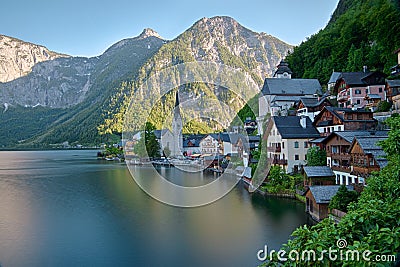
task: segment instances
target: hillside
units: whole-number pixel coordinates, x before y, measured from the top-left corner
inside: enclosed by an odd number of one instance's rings
[[[398,0],[340,0],[337,7],[328,24],[324,29],[313,35],[294,49],[293,53],[288,56],[287,60],[296,77],[309,78],[318,78],[322,84],[326,84],[333,70],[338,71],[361,71],[363,66],[367,66],[370,70],[381,70],[390,75],[389,68],[396,64],[396,56],[392,53],[400,47],[400,33],[398,30],[400,26],[400,9]]]

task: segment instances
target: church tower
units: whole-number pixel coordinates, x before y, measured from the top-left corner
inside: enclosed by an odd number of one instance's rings
[[[176,94],[176,98],[174,112],[172,124],[173,136],[173,144],[171,150],[171,155],[174,156],[179,156],[183,155],[183,140],[182,131],[183,125],[179,104],[180,106],[179,99],[179,91],[177,91]]]
[[[289,64],[283,60],[282,59],[277,67],[277,70],[275,72],[273,76],[273,78],[284,78],[291,79],[292,70],[288,67]]]

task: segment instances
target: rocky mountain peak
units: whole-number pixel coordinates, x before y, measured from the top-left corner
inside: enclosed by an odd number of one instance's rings
[[[37,63],[62,57],[69,57],[69,56],[53,52],[47,49],[46,47],[22,41],[15,38],[9,37],[4,35],[0,35],[0,82],[8,82],[20,77],[24,76],[31,72],[33,66]]]
[[[140,39],[144,39],[152,36],[154,37],[158,37],[156,38],[162,39],[162,37],[154,30],[150,28],[145,28],[142,32],[138,37]]]

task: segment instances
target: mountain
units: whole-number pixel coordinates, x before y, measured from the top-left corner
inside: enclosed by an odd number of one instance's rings
[[[400,5],[398,0],[340,0],[329,22],[325,28],[312,36],[295,48],[293,52],[287,58],[291,68],[296,77],[309,78],[318,78],[322,84],[326,84],[333,70],[338,71],[362,71],[363,66],[367,66],[370,70],[381,70],[390,75],[390,67],[396,64],[396,56],[392,53],[400,47],[400,33],[398,30],[400,26]]]
[[[265,77],[270,77],[273,73],[277,64],[292,48],[291,46],[270,35],[263,33],[256,33],[244,27],[232,18],[224,16],[218,16],[211,18],[203,18],[198,21],[190,28],[173,40],[161,47],[160,50],[141,67],[137,81],[125,85],[119,98],[123,96],[132,95],[134,104],[141,112],[145,113],[139,106],[147,106],[150,104],[149,99],[160,97],[159,92],[146,92],[143,94],[136,91],[139,84],[148,77],[157,72],[163,69],[180,63],[200,61],[210,61],[224,64],[231,67],[241,69],[250,74],[260,87]],[[105,120],[100,128],[105,132],[121,132],[123,115],[126,109],[127,102],[122,105],[111,103],[106,109]],[[153,116],[152,122],[157,128],[161,127],[162,119],[162,115]],[[204,86],[200,86],[206,95],[219,95],[219,92],[212,92]],[[166,113],[173,107],[173,102],[163,103],[163,107],[159,107],[160,110],[165,110],[165,106],[168,106]],[[245,104],[229,99],[224,99],[233,103],[237,103],[236,109],[240,109]],[[174,100],[174,97],[169,97],[169,101]],[[222,114],[216,113],[217,118]]]
[[[15,79],[23,76],[29,73],[34,65],[40,62],[51,60],[62,57],[69,57],[69,56],[62,54],[57,53],[49,50],[46,47],[22,41],[15,38],[9,37],[4,35],[0,35],[0,82],[4,83]]]
[[[100,56],[91,58],[73,57],[56,59],[36,64],[28,75],[19,78],[0,85],[0,103],[5,104],[4,112],[0,114],[0,121],[9,131],[0,135],[0,146],[11,146],[16,143],[20,146],[37,147],[64,142],[87,144],[98,144],[121,133],[121,124],[126,107],[130,100],[131,94],[135,97],[138,84],[151,74],[166,67],[185,62],[202,61],[211,61],[225,64],[235,68],[239,68],[251,74],[260,86],[264,78],[272,74],[276,65],[293,47],[265,33],[257,33],[245,28],[233,19],[228,17],[202,18],[186,31],[172,41],[163,40],[154,30],[146,29],[137,37],[122,40],[113,45]],[[142,94],[135,103],[140,110],[147,109],[146,100]],[[33,121],[27,124],[23,130],[18,123],[25,118],[28,111]],[[157,96],[157,92],[149,91],[145,94]],[[202,85],[195,85],[202,90],[210,90]],[[170,107],[172,103],[163,103]]]
[[[0,102],[4,104],[4,109],[0,116],[2,128],[8,131],[0,131],[0,146],[7,147],[18,145],[25,147],[45,147],[49,144],[60,143],[66,141],[87,144],[97,144],[107,140],[98,134],[97,127],[102,121],[103,106],[123,80],[133,76],[148,58],[152,56],[166,41],[159,38],[154,31],[147,29],[137,37],[119,41],[104,52],[101,56],[89,58],[75,57],[57,59],[40,63],[34,66],[30,74],[12,81],[0,85]]]

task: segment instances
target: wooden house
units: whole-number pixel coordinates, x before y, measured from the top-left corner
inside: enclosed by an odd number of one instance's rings
[[[307,190],[306,190],[304,194],[306,199],[306,211],[314,220],[319,221],[329,216],[329,204],[331,200],[337,193],[340,185],[327,185],[323,186],[309,186]],[[354,190],[354,186],[347,186],[347,190]]]
[[[382,168],[386,166],[388,162],[385,157],[385,153],[382,149],[378,144],[381,140],[382,141],[388,138],[387,137],[379,136],[365,136],[361,137],[355,137],[353,141],[349,151],[351,157],[352,175],[365,179],[370,176],[373,171],[378,171]]]
[[[332,132],[336,131],[355,130],[375,130],[377,125],[377,121],[373,117],[373,113],[370,111],[358,109],[343,108],[333,107],[326,106],[315,118],[313,123],[319,132],[324,136],[328,136]]]

